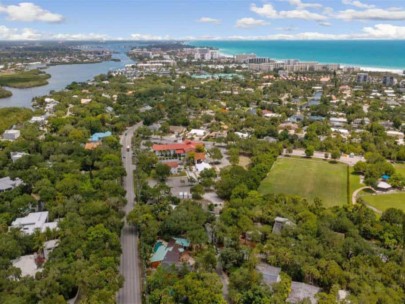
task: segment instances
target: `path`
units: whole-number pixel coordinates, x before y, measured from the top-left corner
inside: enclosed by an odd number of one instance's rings
[[[353,157],[341,155],[340,159],[336,160],[338,162],[344,163],[350,166],[354,166],[357,162],[361,161],[365,161],[364,157],[360,156],[353,156]],[[305,152],[305,150],[297,149],[292,151],[292,153],[285,153],[288,151],[284,150],[283,152],[283,156],[287,156],[288,155],[293,156],[306,157]],[[311,158],[321,159],[325,159],[325,152],[317,152],[317,150]],[[328,160],[333,161],[330,157],[330,152]]]
[[[122,252],[120,266],[120,272],[125,279],[123,287],[119,291],[117,295],[117,303],[124,304],[142,304],[142,296],[141,281],[142,279],[140,267],[141,264],[138,251],[138,238],[135,227],[129,225],[125,218],[125,223],[121,233],[121,242]],[[127,129],[126,133],[121,136],[120,141],[122,145],[122,160],[127,174],[123,181],[123,185],[126,191],[126,195],[127,203],[124,209],[126,216],[133,209],[135,201],[133,173],[135,169],[132,160],[132,148],[128,152],[126,148],[128,146],[132,147],[132,139],[134,132],[143,124],[138,122],[138,124]]]
[[[369,189],[373,191],[375,191],[372,187],[368,186],[364,186],[354,191],[352,195],[352,204],[356,204],[357,202],[357,197],[358,193],[359,193],[364,190]],[[366,203],[364,204],[370,209],[379,214],[382,214],[382,211]]]

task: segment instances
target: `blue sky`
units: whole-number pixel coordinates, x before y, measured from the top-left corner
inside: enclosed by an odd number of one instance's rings
[[[0,0],[0,40],[69,39],[233,39],[405,39],[405,1],[401,0],[317,0],[275,0],[271,1],[219,0],[40,0],[28,2]]]

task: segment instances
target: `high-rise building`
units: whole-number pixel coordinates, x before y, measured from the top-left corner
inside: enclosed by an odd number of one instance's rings
[[[370,81],[368,73],[358,73],[356,77],[356,82],[359,83],[366,83]]]
[[[385,86],[392,86],[396,84],[397,83],[397,79],[393,76],[389,75],[384,75],[382,79],[382,84]]]

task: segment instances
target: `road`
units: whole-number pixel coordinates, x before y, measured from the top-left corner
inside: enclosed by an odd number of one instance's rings
[[[354,166],[358,161],[365,161],[364,157],[360,156],[354,156],[352,157],[343,155],[336,161],[344,163],[350,166]],[[297,149],[298,150],[293,150],[292,153],[287,154],[285,149],[283,152],[283,155],[287,155],[305,157],[305,150],[301,150]],[[318,152],[316,151],[312,157],[313,158],[324,159],[325,152]],[[329,155],[329,160],[332,160],[330,156],[330,152]]]
[[[120,272],[123,276],[125,280],[123,287],[119,291],[117,297],[117,303],[124,304],[141,304],[142,302],[141,275],[140,262],[138,250],[138,237],[135,230],[135,227],[129,225],[126,221],[121,233],[121,242],[122,252],[120,266]],[[127,129],[126,133],[121,136],[120,141],[122,145],[122,160],[127,174],[123,181],[123,185],[126,191],[126,195],[127,203],[124,209],[126,215],[133,209],[135,196],[134,191],[134,186],[133,171],[136,169],[132,162],[132,148],[128,152],[126,149],[127,146],[133,147],[131,143],[134,132],[143,124],[140,123]]]

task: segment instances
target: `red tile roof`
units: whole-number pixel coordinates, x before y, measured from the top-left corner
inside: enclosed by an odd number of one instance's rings
[[[184,141],[183,143],[163,144],[154,144],[151,148],[155,151],[168,151],[175,150],[177,154],[182,154],[186,152],[194,151],[195,150],[197,146],[204,146],[204,144],[199,142],[189,141]]]

